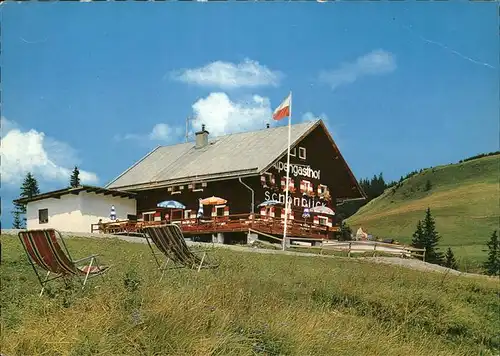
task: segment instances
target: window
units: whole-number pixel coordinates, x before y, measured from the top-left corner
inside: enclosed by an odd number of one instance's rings
[[[191,210],[185,210],[184,213],[184,219],[189,219],[191,214]]]
[[[296,157],[296,147],[292,148],[290,150],[290,156]]]
[[[307,180],[301,180],[300,185],[300,191],[303,193],[308,193],[312,192],[313,188],[311,182]]]
[[[318,187],[318,194],[323,195],[327,193],[328,189],[326,185],[324,185],[320,184]]]
[[[203,182],[197,182],[193,184],[192,183],[193,190],[191,191],[195,192],[199,192],[203,191],[203,188],[207,186],[207,183]]]
[[[216,216],[224,216],[224,211],[225,205],[221,205],[219,206],[215,206]]]
[[[172,194],[179,194],[181,193],[180,188],[181,187],[175,186],[171,187],[167,187],[169,188],[167,189],[170,193],[170,194],[174,195]]]
[[[172,196],[174,194],[181,194],[181,192],[180,187],[172,187],[172,193],[171,191]]]
[[[43,224],[48,223],[48,209],[40,209],[38,210],[39,220],[39,224]]]
[[[299,158],[302,159],[306,159],[306,148],[302,147],[299,147]]]
[[[318,218],[319,222],[320,225],[327,226],[328,224],[328,218],[323,216],[319,216]]]

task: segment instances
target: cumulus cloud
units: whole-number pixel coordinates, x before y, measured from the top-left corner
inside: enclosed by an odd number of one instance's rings
[[[249,97],[245,100],[232,101],[225,92],[212,92],[207,97],[198,100],[192,106],[196,118],[193,122],[193,127],[200,130],[201,124],[205,124],[209,132],[216,136],[231,133],[261,128],[265,128],[265,123],[271,121],[272,111],[269,99],[258,95],[254,95]]]
[[[220,61],[216,61],[199,68],[187,69],[177,72],[172,73],[172,77],[177,80],[187,83],[207,87],[216,87],[224,89],[247,88],[252,88],[264,86],[278,86],[280,81],[283,76],[281,72],[272,70],[256,61],[247,59],[242,62],[237,64],[229,62]]]
[[[78,163],[75,150],[65,143],[46,137],[44,133],[32,129],[28,131],[22,131],[17,124],[2,117],[1,119],[2,131],[3,136],[1,142],[1,167],[0,167],[2,183],[18,185],[22,180],[27,172],[31,172],[40,180],[49,181],[68,182],[74,164]],[[80,170],[80,178],[82,183],[87,184],[98,184],[98,178],[96,174],[88,171]]]
[[[275,124],[271,119],[272,115],[272,111],[269,99],[258,95],[252,95],[236,100],[231,100],[229,96],[223,92],[212,92],[207,96],[196,101],[192,106],[193,114],[193,118],[190,122],[191,131],[187,134],[192,138],[195,131],[200,130],[203,123],[212,136],[220,136],[226,134],[262,128],[264,128],[266,123]],[[142,143],[154,141],[161,144],[171,144],[176,143],[183,139],[185,134],[185,124],[181,125],[162,123],[157,123],[149,133],[139,134],[135,134],[115,135],[115,140],[119,141],[124,140],[134,140]]]
[[[170,141],[175,139],[179,137],[183,132],[181,127],[173,127],[167,124],[161,123],[155,125],[148,137],[152,140]]]
[[[387,74],[393,72],[397,66],[395,57],[392,53],[379,49],[359,57],[355,61],[348,63],[343,63],[339,68],[328,71],[324,71],[319,74],[320,81],[329,84],[334,89],[342,85],[354,83],[358,79],[365,76]]]
[[[183,128],[179,126],[174,126],[164,123],[157,123],[152,129],[150,133],[146,134],[135,134],[115,135],[114,139],[118,141],[125,140],[153,141],[157,141],[160,143],[171,143],[176,141],[180,136],[184,134]]]

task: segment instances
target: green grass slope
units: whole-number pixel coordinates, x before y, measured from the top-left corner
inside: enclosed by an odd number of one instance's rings
[[[465,277],[422,272],[363,261],[338,258],[318,258],[239,252],[222,249],[215,250],[212,254],[221,265],[217,270],[197,270],[175,269],[168,271],[162,280],[147,245],[111,239],[67,239],[68,247],[75,259],[100,252],[102,261],[113,266],[104,276],[91,279],[83,292],[77,285],[65,287],[64,283],[56,281],[42,298],[38,297],[38,283],[17,238],[3,235],[2,242],[4,255],[1,266],[1,325],[0,342],[5,355],[234,355],[451,355],[497,355],[500,343],[498,332],[500,325],[497,317],[499,285],[497,280],[480,277]]]
[[[451,246],[462,257],[479,260],[484,259],[486,255],[485,244],[494,229],[498,229],[499,221],[499,171],[500,155],[495,155],[461,163],[431,168],[407,179],[398,187],[389,188],[380,196],[361,208],[358,212],[346,221],[355,230],[361,227],[376,236],[395,238],[403,242],[409,243],[418,221],[424,218],[425,211],[429,206],[436,221],[437,229],[441,236],[441,247]],[[425,187],[428,180],[432,183],[431,191],[426,191]]]

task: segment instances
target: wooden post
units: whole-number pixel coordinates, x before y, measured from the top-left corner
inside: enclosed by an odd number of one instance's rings
[[[426,249],[424,249],[423,254],[423,262],[425,262]]]
[[[373,256],[374,258],[376,254],[376,249],[377,243],[375,241],[374,245]]]
[[[351,242],[349,242],[348,257],[351,257]]]

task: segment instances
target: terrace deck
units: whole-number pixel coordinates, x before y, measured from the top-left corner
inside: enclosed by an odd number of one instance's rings
[[[279,237],[283,235],[284,225],[284,220],[280,218],[275,218],[254,214],[252,219],[252,214],[242,214],[220,217],[215,217],[211,219],[181,219],[173,220],[172,223],[178,224],[185,236],[193,236],[209,234],[241,232],[248,232],[252,230]],[[313,224],[303,220],[289,220],[287,224],[287,236],[302,239],[332,239],[334,231],[339,231],[338,226],[330,227],[322,225]],[[92,232],[100,231],[108,233],[131,233],[136,232],[141,228],[145,226],[158,225],[168,223],[165,221],[154,221],[144,222],[122,221],[123,222],[104,223],[100,226],[97,224],[92,224],[91,229]]]

